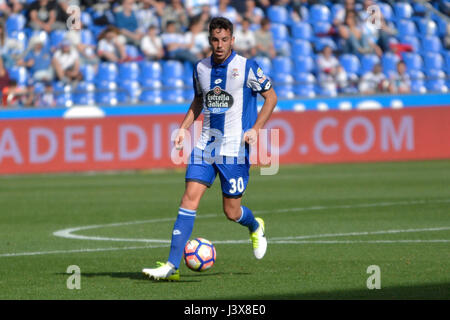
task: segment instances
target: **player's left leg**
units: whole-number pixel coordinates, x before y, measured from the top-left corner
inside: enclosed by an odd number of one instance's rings
[[[223,194],[223,209],[225,214],[229,220],[234,221],[248,228],[252,242],[254,254],[257,259],[263,258],[267,249],[267,240],[265,236],[265,230],[264,221],[260,218],[255,218],[251,210],[241,204],[242,196],[246,189],[248,183],[250,166],[248,164],[221,164],[217,165]]]

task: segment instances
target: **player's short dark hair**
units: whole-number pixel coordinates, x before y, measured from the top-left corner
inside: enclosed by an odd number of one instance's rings
[[[209,25],[209,34],[212,34],[212,31],[216,29],[219,29],[230,30],[230,34],[233,35],[233,25],[229,19],[222,17],[216,17],[212,19]]]

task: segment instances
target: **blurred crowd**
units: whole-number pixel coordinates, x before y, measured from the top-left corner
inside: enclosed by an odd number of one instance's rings
[[[176,60],[193,63],[210,54],[207,30],[209,20],[216,16],[225,16],[235,24],[235,50],[244,56],[274,58],[292,54],[284,48],[275,47],[268,11],[271,6],[281,6],[288,9],[290,22],[294,23],[304,21],[304,8],[317,4],[341,3],[344,9],[336,14],[329,28],[316,35],[331,38],[336,46],[325,45],[321,48],[313,48],[316,55],[317,79],[322,85],[341,92],[352,83],[363,93],[392,92],[410,92],[410,81],[404,62],[398,62],[396,72],[391,75],[385,75],[379,62],[372,69],[356,80],[345,71],[338,58],[342,54],[354,54],[359,56],[369,54],[380,56],[391,50],[397,54],[412,48],[397,44],[393,46],[390,38],[398,33],[394,24],[382,19],[380,29],[366,24],[367,10],[374,2],[370,0],[357,1],[353,0],[332,1],[308,0],[244,0],[240,1],[222,0],[75,0],[0,0],[0,88],[4,105],[43,106],[54,106],[56,101],[52,95],[55,81],[75,85],[83,80],[82,65],[90,65],[95,68],[103,61],[118,63],[143,60]],[[20,38],[20,33],[14,32],[8,33],[7,18],[16,14],[22,14],[25,18],[25,31],[27,42]],[[8,72],[15,66],[25,66],[30,76],[25,86],[19,84]],[[80,7],[79,20],[74,20],[69,13],[72,5]],[[448,1],[437,1],[443,13],[450,14]],[[450,50],[450,27],[442,42]]]

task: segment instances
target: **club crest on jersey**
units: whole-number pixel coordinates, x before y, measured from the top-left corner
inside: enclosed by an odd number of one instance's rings
[[[232,74],[233,78],[235,78],[239,76],[239,72],[238,68],[233,68],[232,70]]]
[[[206,106],[210,112],[216,114],[225,112],[233,105],[234,101],[233,96],[218,86],[216,86],[206,94],[205,101]]]

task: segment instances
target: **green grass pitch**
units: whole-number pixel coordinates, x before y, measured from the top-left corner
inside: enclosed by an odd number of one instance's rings
[[[0,177],[0,299],[448,299],[450,294],[450,161],[282,166],[275,176],[261,176],[258,168],[252,169],[250,183],[242,202],[265,220],[269,246],[265,258],[259,261],[254,258],[246,229],[226,219],[222,212],[219,179],[202,199],[192,237],[201,236],[214,242],[217,250],[217,260],[213,268],[203,273],[194,273],[182,264],[180,283],[159,283],[148,280],[140,273],[143,267],[153,267],[157,260],[165,261],[168,255],[168,242],[184,185],[184,171],[8,176]],[[372,265],[379,265],[381,289],[369,290],[367,268]],[[72,290],[67,288],[69,265],[79,266],[81,288]]]

